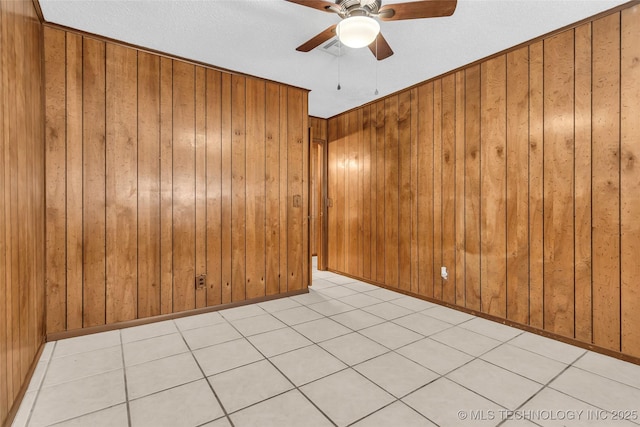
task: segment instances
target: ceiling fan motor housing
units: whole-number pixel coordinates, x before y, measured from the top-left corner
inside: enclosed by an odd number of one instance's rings
[[[342,17],[359,16],[364,16],[377,15],[381,6],[381,0],[336,0],[336,4],[340,10],[340,14]]]

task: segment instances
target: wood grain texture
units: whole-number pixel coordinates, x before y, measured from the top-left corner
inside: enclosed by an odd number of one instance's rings
[[[432,275],[433,298],[442,299],[443,281],[441,274],[442,260],[442,193],[442,172],[443,168],[442,159],[442,135],[443,131],[442,120],[443,113],[442,106],[442,79],[433,82],[433,141],[432,145],[433,149],[433,185],[432,189],[433,199],[433,247],[431,252],[432,256]]]
[[[70,31],[47,28],[46,46],[47,140],[48,197],[46,250],[48,256],[47,287],[51,333],[171,313],[263,296],[306,287],[309,281],[308,213],[308,145],[307,91],[235,75],[98,40]],[[25,226],[8,237],[22,242],[15,252],[31,254],[36,248],[26,240],[27,230]],[[10,152],[25,177],[33,176],[27,155]],[[36,343],[36,335],[27,333],[37,321],[31,316],[21,334],[8,338]],[[10,294],[22,308],[32,300],[30,289]],[[21,369],[27,369],[27,347],[23,345],[17,354]],[[205,287],[196,289],[195,278],[206,273]],[[292,207],[293,195],[299,195],[299,207]],[[18,271],[28,262],[15,262]],[[295,277],[287,281],[289,268]],[[29,210],[28,201],[19,208]],[[75,212],[68,216],[69,205]]]
[[[386,255],[385,226],[386,205],[385,196],[386,179],[385,172],[386,157],[385,148],[385,124],[386,120],[385,101],[376,102],[375,134],[376,132],[376,155],[377,159],[376,170],[376,194],[377,192],[376,212],[376,277],[378,281],[385,282],[385,263]]]
[[[411,288],[411,275],[412,271],[411,254],[411,169],[411,92],[405,91],[398,96],[398,148],[399,190],[398,202],[399,206],[398,213],[398,236],[407,236],[408,238],[398,238],[398,288],[409,291]]]
[[[398,130],[398,96],[393,96],[386,99],[384,104],[385,110],[384,144],[385,154],[385,191],[384,195],[385,213],[384,217],[385,267],[385,283],[392,287],[398,287],[399,271],[399,257],[398,253],[399,241],[398,231],[399,227],[399,153]]]
[[[433,279],[434,273],[432,249],[433,245],[434,214],[433,201],[433,166],[434,162],[433,151],[433,115],[434,95],[433,82],[418,87],[418,137],[420,142],[418,148],[418,163],[419,167],[417,178],[418,204],[417,208],[418,222],[418,257],[419,261],[418,284],[418,293],[424,295],[433,297]]]
[[[82,280],[70,289],[65,286],[66,266],[63,262],[55,265],[54,274],[44,275],[46,255],[58,251],[64,253],[69,245],[77,241],[77,233],[69,241],[64,233],[65,219],[58,221],[45,217],[45,150],[57,151],[57,147],[63,147],[66,131],[64,117],[66,84],[64,66],[57,71],[52,80],[44,80],[43,65],[50,70],[61,63],[51,52],[43,53],[43,31],[32,3],[27,1],[2,1],[0,5],[0,296],[0,425],[9,425],[11,415],[16,413],[22,387],[26,388],[27,375],[44,340],[45,307],[44,280],[51,280],[56,288],[52,295],[56,298],[50,305],[55,311],[51,322],[55,327],[63,326],[68,320],[82,323],[82,314],[76,310],[67,316],[64,310],[58,311],[56,305],[66,298],[68,291],[75,299],[82,290]],[[52,88],[56,83],[56,99],[44,100],[41,84]],[[64,65],[65,43],[64,33],[48,33],[47,37],[55,37],[62,42],[59,51]],[[66,168],[59,168],[46,173],[64,180]],[[64,208],[67,193],[62,189],[60,204],[50,203],[58,208]],[[82,274],[82,263],[72,264],[73,275]],[[44,238],[55,243],[55,249],[45,252]],[[56,114],[56,118],[45,122],[44,108]],[[77,144],[71,154],[74,170],[78,162]],[[67,155],[64,149],[55,156],[64,161]],[[56,227],[45,235],[45,222]],[[58,187],[61,182],[54,181],[52,187]],[[59,105],[53,105],[54,100],[60,101]],[[73,200],[77,194],[73,187]]]
[[[441,222],[442,226],[442,266],[446,267],[448,272],[448,280],[442,280],[442,300],[451,303],[455,303],[456,297],[456,252],[455,248],[456,242],[455,222],[457,209],[455,201],[455,169],[456,119],[455,115],[456,109],[456,81],[454,73],[442,79],[442,146],[441,150],[442,202]]]
[[[620,350],[620,184],[620,20],[620,14],[613,14],[593,22],[592,31],[592,152],[592,201],[593,311],[593,340],[594,344],[616,351]]]
[[[637,284],[637,279],[640,275],[640,269],[635,258],[640,251],[640,225],[637,220],[640,216],[640,201],[637,197],[640,193],[640,147],[638,143],[640,128],[637,118],[640,114],[640,67],[638,61],[640,57],[640,6],[636,6],[621,12],[621,154],[621,264],[625,268],[621,269],[621,328],[621,351],[626,354],[640,355],[640,315],[637,308],[640,303],[640,290]]]
[[[465,73],[463,69],[455,74],[456,83],[455,108],[455,158],[453,159],[455,178],[454,182],[455,192],[455,215],[454,213],[455,242],[455,304],[463,306],[466,306],[465,262],[465,217],[466,213],[465,198],[465,110],[465,99],[466,95],[465,80]]]
[[[507,319],[524,324],[529,323],[529,270],[528,266],[529,222],[529,193],[528,172],[529,114],[528,83],[529,67],[528,46],[507,54],[507,127],[506,131],[507,161],[507,236],[507,275],[506,279],[507,291]]]
[[[106,318],[108,324],[137,318],[137,143],[137,51],[117,45],[107,45],[106,50],[106,233]]]

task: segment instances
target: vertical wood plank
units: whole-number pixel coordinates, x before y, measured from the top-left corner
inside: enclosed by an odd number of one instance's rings
[[[160,244],[161,280],[160,286],[161,314],[173,313],[173,188],[173,60],[166,58],[160,58],[160,182]]]
[[[246,162],[247,166],[246,175],[246,248],[247,253],[246,282],[246,298],[256,298],[265,295],[265,174],[265,103],[266,89],[265,82],[255,79],[246,79],[246,101],[247,141]]]
[[[377,208],[376,241],[376,254],[377,258],[376,265],[376,280],[380,283],[385,283],[386,253],[386,234],[385,230],[386,206],[385,192],[386,182],[385,168],[386,164],[386,156],[385,127],[386,119],[385,101],[378,101],[376,104],[376,121],[375,125],[376,139],[376,149],[377,163],[376,168],[377,172],[376,185],[377,200],[376,204]]]
[[[507,304],[507,319],[526,325],[529,320],[529,309],[528,244],[529,240],[528,229],[528,204],[529,200],[528,187],[529,102],[528,97],[529,88],[528,47],[524,47],[507,54],[507,126],[506,130],[507,192]]]
[[[481,174],[481,193],[482,197],[481,218],[481,299],[483,312],[502,317],[506,316],[506,217],[506,188],[505,184],[506,168],[506,55],[502,55],[485,62],[481,65]]]
[[[410,171],[410,228],[411,232],[410,239],[410,257],[411,279],[410,291],[414,293],[419,293],[419,287],[418,228],[418,171],[419,167],[418,158],[419,135],[418,131],[419,121],[418,106],[419,94],[418,87],[411,89],[410,94]]]
[[[312,272],[311,257],[309,249],[309,217],[310,213],[309,206],[309,154],[310,145],[308,99],[308,91],[302,89],[301,93],[302,101],[302,115],[301,119],[302,141],[302,243],[302,268],[303,272],[302,277],[302,288],[307,288],[311,283],[311,276]]]
[[[569,30],[544,41],[544,240],[544,286],[545,329],[567,336],[574,336],[574,278],[573,217],[574,201],[573,197],[574,123],[574,42],[573,31]]]
[[[222,278],[221,274],[222,266],[222,174],[222,126],[221,122],[222,116],[222,87],[221,72],[207,68],[206,73],[206,216],[206,264],[207,279],[206,306],[221,304],[222,300]]]
[[[593,309],[593,338],[594,344],[616,351],[620,351],[620,178],[620,14],[616,13],[594,21],[592,29],[592,145],[593,149],[592,168],[592,203]]]
[[[347,160],[345,136],[348,122],[346,115],[342,115],[338,120],[338,130],[337,139],[334,146],[336,151],[336,159],[337,165],[335,187],[334,213],[336,217],[336,232],[335,241],[336,261],[335,268],[339,271],[346,271],[345,257],[346,249],[346,236],[347,228],[345,203],[347,202],[346,195],[346,188]]]
[[[307,120],[302,121],[303,113],[303,96],[301,90],[289,88],[288,93],[287,127],[288,173],[287,216],[288,220],[287,233],[287,239],[288,291],[302,289],[304,260],[303,231],[304,226],[303,215],[305,205],[303,201],[304,196],[303,187],[304,183],[303,178],[303,147],[306,139],[304,135],[307,130],[304,126]]]
[[[232,136],[233,132],[232,125],[232,82],[231,75],[226,73],[222,73],[222,91],[221,108],[222,113],[221,120],[222,144],[221,151],[222,159],[221,163],[222,189],[222,209],[221,213],[222,227],[221,251],[222,257],[221,277],[222,295],[222,303],[228,303],[232,301],[232,196]]]
[[[106,51],[106,191],[106,263],[107,267],[106,284],[106,322],[111,323],[135,319],[137,314],[137,140],[137,51],[117,45],[107,44]]]
[[[5,202],[5,176],[7,168],[7,163],[5,160],[5,149],[8,144],[8,139],[5,135],[8,131],[8,126],[5,126],[5,113],[3,109],[0,113],[0,167],[2,171],[0,173],[0,264],[2,267],[2,272],[0,272],[0,291],[2,295],[7,295],[6,258],[7,245],[5,237],[6,229],[6,225],[5,210],[7,206]],[[4,422],[10,408],[11,402],[8,393],[8,389],[9,367],[7,361],[9,350],[7,335],[7,301],[3,299],[0,303],[0,319],[3,323],[0,327],[0,376],[3,380],[0,383],[0,422]],[[4,37],[4,16],[3,9],[0,7],[0,47]],[[0,84],[5,87],[5,70],[0,66]],[[0,52],[0,63],[4,63],[4,56],[7,49],[3,48]],[[0,92],[0,101],[4,106],[5,100],[5,96],[4,92]],[[45,68],[50,65],[45,62]]]
[[[592,318],[591,241],[591,157],[592,153],[591,136],[591,89],[592,85],[591,76],[591,24],[587,23],[575,29],[575,155],[574,163],[575,167],[575,187],[574,191],[575,205],[575,235],[574,239],[575,255],[575,337],[584,342],[592,342]]]
[[[370,170],[371,179],[369,191],[371,211],[371,234],[370,265],[370,279],[374,282],[377,278],[377,261],[378,263],[377,243],[378,205],[377,178],[377,137],[376,133],[377,113],[377,109],[376,104],[371,104],[369,112],[370,124],[369,128],[370,140],[370,151],[371,155]]]
[[[46,50],[45,48],[46,95],[46,191],[47,195],[46,202],[46,274],[47,332],[58,332],[66,329],[66,233],[65,226],[66,210],[65,159],[66,129],[65,122],[66,112],[65,57],[65,32],[60,30],[45,28]],[[9,139],[5,135],[5,164],[8,164]],[[10,181],[10,168],[4,167],[5,188]],[[6,246],[8,251],[11,243],[9,229],[6,229]],[[8,291],[10,287],[10,271],[7,267],[5,273],[7,278],[6,285]],[[8,207],[10,194],[5,190],[4,205]],[[6,299],[10,302],[10,292],[6,292]],[[10,218],[10,212],[6,212],[6,217]]]
[[[544,122],[543,90],[544,78],[543,70],[544,50],[543,42],[538,42],[529,46],[529,325],[543,329],[544,323],[544,282],[543,207],[543,196]]]
[[[161,160],[160,139],[160,57],[139,51],[138,59],[138,178],[138,287],[138,317],[148,317],[161,314],[161,272],[160,251],[161,247],[160,218],[160,164]]]
[[[448,280],[442,280],[442,297],[444,301],[455,304],[456,296],[456,254],[455,247],[456,243],[455,222],[456,215],[455,194],[455,143],[456,129],[455,125],[456,99],[456,83],[455,74],[450,74],[442,79],[442,150],[441,154],[442,198],[442,266],[446,266],[448,273]]]
[[[288,230],[289,225],[288,210],[288,166],[289,162],[288,157],[288,94],[289,88],[281,85],[279,102],[280,108],[280,115],[279,119],[280,133],[280,198],[279,202],[280,216],[280,269],[279,273],[280,283],[280,292],[286,292],[288,289]]]
[[[69,33],[67,37],[66,48],[66,182],[66,213],[67,293],[67,329],[77,329],[83,326],[82,302],[83,298],[83,223],[82,210],[83,200],[83,116],[82,112],[83,94],[82,36]]]
[[[640,148],[638,141],[640,134],[640,127],[637,119],[640,114],[640,67],[638,61],[640,57],[640,5],[621,11],[621,152],[622,156],[621,169],[621,299],[622,332],[621,343],[622,353],[640,357],[640,331],[637,326],[640,322],[640,314],[637,309],[640,302],[640,290],[637,285],[637,280],[640,275],[640,270],[636,258],[640,250],[640,225],[637,220],[640,216],[640,201],[637,196],[640,192],[640,171],[638,161],[640,157]]]
[[[411,103],[411,91],[403,91],[398,96],[398,142],[399,198],[398,202],[399,206],[398,213],[398,287],[407,291],[411,289],[411,213]]]
[[[433,197],[433,249],[432,253],[433,275],[432,283],[433,289],[433,297],[442,300],[443,282],[441,277],[442,255],[442,171],[443,167],[442,144],[442,79],[439,79],[434,82],[433,124]]]
[[[266,261],[266,295],[278,294],[280,286],[280,235],[281,231],[279,210],[280,204],[280,131],[279,123],[280,109],[279,101],[280,95],[280,86],[274,83],[266,82],[266,135],[265,158],[266,203],[265,210],[266,238],[265,245],[266,251],[265,255]]]
[[[371,106],[369,105],[362,108],[362,118],[361,129],[363,146],[362,169],[362,225],[363,229],[362,238],[362,247],[363,277],[367,279],[371,279],[372,239],[372,214],[373,206],[371,202],[372,162],[371,139]]]
[[[418,222],[418,245],[419,275],[418,294],[433,297],[433,232],[434,228],[433,217],[433,166],[434,162],[433,151],[433,125],[434,85],[432,82],[418,86],[418,114],[419,118],[418,129],[420,143],[418,147],[418,204],[417,208]]]
[[[455,243],[455,303],[460,306],[466,306],[465,296],[466,292],[465,273],[465,173],[464,160],[465,162],[465,71],[456,72],[455,129]]]
[[[83,247],[84,255],[83,314],[83,327],[103,325],[106,321],[106,186],[106,147],[105,143],[106,133],[106,79],[105,72],[106,66],[105,43],[89,38],[85,38],[83,48],[83,152],[83,187],[84,191],[83,212]]]
[[[399,270],[398,272],[399,262],[398,254],[399,242],[398,230],[399,208],[399,155],[398,132],[398,96],[392,96],[384,100],[385,116],[385,125],[384,129],[385,147],[385,191],[384,195],[385,211],[385,231],[384,235],[385,243],[385,270],[384,281],[385,285],[392,287],[398,287]]]
[[[231,251],[232,273],[232,301],[240,301],[245,299],[246,295],[245,281],[246,275],[246,156],[246,78],[234,74],[231,78],[232,83],[231,100],[231,120],[232,125],[231,148],[231,163],[232,171],[231,190],[232,194],[231,205]]]
[[[206,69],[202,67],[195,67],[195,74],[195,178],[195,276],[199,276],[206,273],[207,269],[206,264],[206,235],[207,231],[206,222],[207,218],[206,209],[206,152]],[[206,276],[205,279],[205,286],[195,290],[195,308],[201,308],[207,306],[207,295]]]
[[[337,269],[337,246],[338,242],[337,229],[338,224],[335,203],[337,192],[338,159],[337,155],[338,137],[337,132],[338,128],[337,117],[328,121],[328,189],[328,193],[327,197],[329,201],[327,209],[328,215],[327,221],[328,223],[328,231],[327,242],[328,248],[327,253],[328,257],[327,262],[328,269]]]
[[[481,105],[481,71],[480,66],[476,65],[465,70],[465,158],[464,171],[466,179],[465,186],[465,251],[466,307],[475,310],[481,310],[481,202],[481,147],[480,143]]]
[[[174,311],[177,312],[195,308],[195,218],[196,214],[195,173],[195,66],[174,60],[173,67],[173,195],[173,303]]]

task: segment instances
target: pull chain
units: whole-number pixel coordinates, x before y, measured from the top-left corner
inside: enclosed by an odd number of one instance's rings
[[[339,52],[338,57],[338,81],[337,90],[341,90],[340,79],[340,66],[341,48],[342,44],[339,40],[338,43]]]
[[[374,95],[376,95],[376,97],[379,93],[378,88],[378,61],[379,63],[378,56],[378,37],[376,37],[376,53],[375,57],[376,63],[376,73],[375,86],[375,90]]]

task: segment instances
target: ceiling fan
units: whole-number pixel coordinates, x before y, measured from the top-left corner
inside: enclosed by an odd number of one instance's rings
[[[338,0],[334,2],[323,0],[285,0],[290,2],[326,12],[338,14],[342,19],[338,24],[331,26],[298,47],[296,51],[308,52],[336,35],[344,45],[351,47],[363,47],[367,46],[378,60],[383,60],[393,55],[392,49],[380,32],[380,26],[377,19],[384,21],[393,21],[450,16],[454,13],[458,0],[426,0],[411,2],[391,4],[382,6],[382,0]]]

